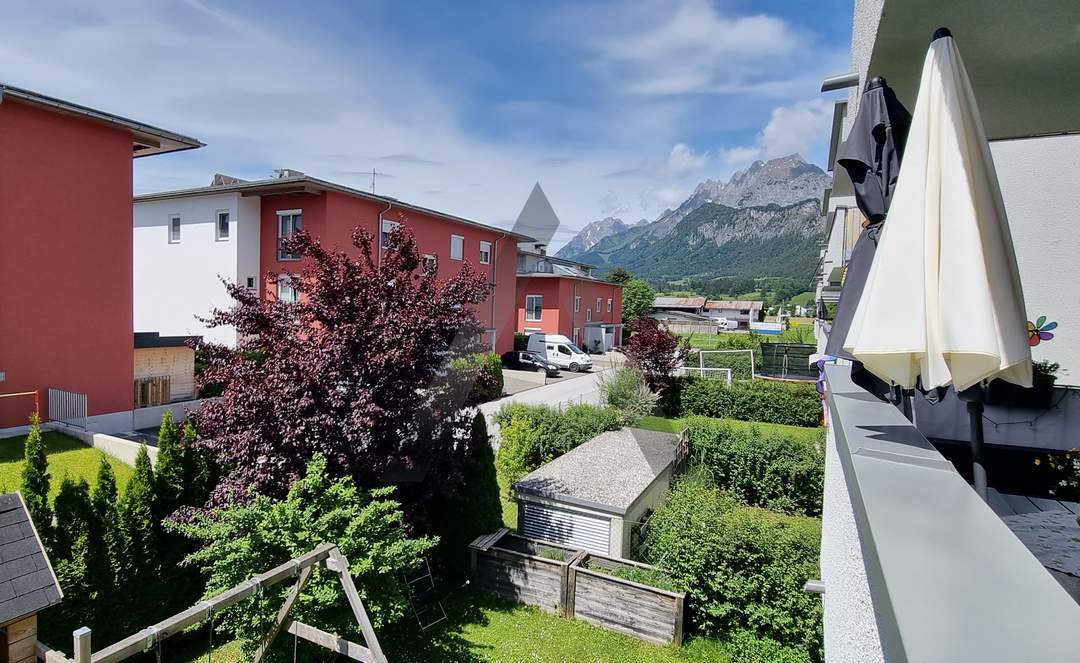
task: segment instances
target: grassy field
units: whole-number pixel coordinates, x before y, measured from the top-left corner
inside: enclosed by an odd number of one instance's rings
[[[75,439],[53,431],[43,431],[43,438],[47,446],[51,487],[50,496],[55,498],[65,474],[76,480],[84,477],[93,487],[103,452],[88,446]],[[25,436],[19,436],[0,440],[0,492],[6,493],[18,490],[21,484],[21,476],[23,465]],[[132,473],[132,468],[116,458],[107,455],[116,475],[118,485],[122,492]]]
[[[733,426],[745,428],[756,427],[764,433],[773,432],[780,432],[811,441],[818,439],[821,434],[822,428],[811,428],[727,419],[723,421]],[[654,416],[649,416],[639,421],[636,427],[648,430],[676,433],[680,432],[685,426],[685,420],[680,418],[674,418]]]

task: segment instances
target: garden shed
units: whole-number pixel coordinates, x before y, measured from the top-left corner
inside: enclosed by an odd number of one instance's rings
[[[37,627],[37,612],[60,602],[63,594],[20,493],[0,494],[0,661],[7,663],[34,663],[36,659]]]
[[[519,531],[525,536],[548,541],[606,556],[629,557],[632,531],[662,499],[667,490],[675,468],[685,454],[685,446],[678,435],[638,429],[625,428],[601,434],[522,478],[515,486],[519,507]]]

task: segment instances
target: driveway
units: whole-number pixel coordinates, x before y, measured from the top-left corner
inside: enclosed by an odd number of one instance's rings
[[[600,402],[599,384],[600,376],[612,369],[596,368],[592,372],[575,374],[564,373],[565,377],[551,383],[509,395],[501,399],[481,404],[478,409],[484,413],[494,446],[498,448],[498,427],[494,420],[494,416],[504,404],[513,402],[556,407],[560,405],[567,406],[581,403],[596,404]]]

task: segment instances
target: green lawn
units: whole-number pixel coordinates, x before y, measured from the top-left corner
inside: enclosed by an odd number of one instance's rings
[[[585,661],[591,663],[731,663],[721,643],[703,638],[693,638],[681,648],[653,645],[616,633],[602,630],[579,620],[570,620],[484,594],[459,590],[444,603],[449,620],[424,633],[420,631],[411,615],[390,627],[377,630],[379,641],[389,661],[396,663],[488,662],[511,663],[556,663]],[[177,663],[200,663],[207,660],[205,645],[194,639],[175,648],[167,660]],[[212,654],[213,663],[241,663],[245,660],[237,643],[230,642],[214,647]],[[298,650],[302,658],[321,651],[317,646],[300,640]],[[294,638],[284,632],[277,637],[290,659]],[[328,652],[325,660],[332,660]]]
[[[793,305],[808,306],[812,305],[815,300],[816,294],[814,291],[807,291],[794,296],[789,300]]]
[[[509,487],[501,477],[498,480],[499,491],[502,504],[502,514],[503,526],[511,530],[516,530],[518,518],[518,506],[516,502],[512,497],[508,497]]]
[[[810,441],[817,441],[821,434],[821,428],[811,428],[765,423],[726,419],[725,422],[733,426],[747,428],[755,426],[762,432],[780,432],[803,438]],[[640,420],[635,427],[654,431],[678,433],[685,427],[685,420],[681,418],[675,418],[655,416],[650,416]]]
[[[65,474],[75,479],[84,478],[93,486],[96,480],[97,472],[103,452],[88,446],[75,439],[54,431],[43,431],[43,436],[48,452],[49,472],[51,477],[50,497],[55,498]],[[21,474],[23,466],[25,436],[0,439],[0,492],[6,493],[18,490],[21,485]],[[107,456],[116,475],[118,485],[122,492],[132,473],[132,468],[114,457]]]

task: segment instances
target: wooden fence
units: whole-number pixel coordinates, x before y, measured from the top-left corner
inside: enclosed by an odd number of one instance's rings
[[[548,612],[566,615],[567,598],[566,593],[570,564],[583,553],[557,544],[520,537],[503,528],[493,534],[478,538],[470,545],[474,584],[478,589],[529,605],[534,605]]]
[[[625,568],[658,571],[654,567],[636,562],[590,554],[545,541],[530,539],[513,534],[504,528],[490,535],[480,537],[470,544],[475,588],[571,618],[578,618],[606,629],[620,632],[640,639],[663,644],[682,644],[686,593],[661,589],[612,575],[610,571]]]
[[[597,569],[615,570],[636,568],[655,572],[655,567],[628,560],[611,558],[592,554],[588,554],[575,559],[569,570],[569,587],[567,593],[570,598],[569,612],[575,617],[606,629],[620,632],[640,639],[658,643],[680,645],[682,641],[685,604],[685,593],[666,590],[619,577]]]

